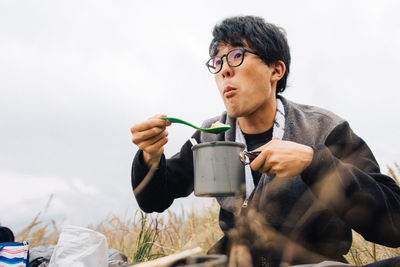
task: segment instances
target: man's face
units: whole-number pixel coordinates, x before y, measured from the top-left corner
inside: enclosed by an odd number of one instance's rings
[[[234,67],[230,67],[226,61],[226,57],[223,58],[223,65],[221,71],[214,75],[216,83],[225,105],[228,115],[235,118],[251,116],[257,113],[261,113],[268,110],[268,105],[276,101],[275,97],[276,85],[272,80],[273,68],[268,67],[258,56],[248,52],[245,52],[243,62],[240,66]],[[227,44],[219,44],[217,57],[218,56],[224,55],[234,48],[241,48],[243,47],[233,47]],[[244,48],[250,49],[246,45]]]

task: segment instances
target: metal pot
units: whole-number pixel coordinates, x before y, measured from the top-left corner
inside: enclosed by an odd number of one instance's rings
[[[246,146],[241,143],[229,141],[216,141],[214,142],[210,142],[197,144],[192,147],[194,164],[194,194],[197,196],[210,196],[214,197],[219,196],[230,196],[240,192],[243,190],[245,182],[245,175],[244,164],[241,160],[241,154]]]

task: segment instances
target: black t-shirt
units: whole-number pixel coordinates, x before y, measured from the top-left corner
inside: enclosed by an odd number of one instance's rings
[[[272,140],[272,134],[273,128],[271,128],[267,131],[262,133],[256,134],[247,134],[243,132],[243,134],[245,138],[247,146],[247,150],[250,151],[256,150],[256,149]],[[258,183],[261,177],[261,173],[252,170],[252,174],[255,186],[257,186]],[[254,159],[250,159],[251,163]]]

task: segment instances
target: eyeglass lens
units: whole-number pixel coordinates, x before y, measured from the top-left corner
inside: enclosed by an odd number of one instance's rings
[[[233,49],[226,54],[227,61],[228,63],[231,67],[235,67],[241,64],[243,59],[243,51],[240,49]],[[220,71],[222,67],[223,62],[222,58],[226,55],[222,55],[222,57],[218,56],[211,58],[208,64],[207,64],[210,71],[214,73],[216,73]]]
[[[231,50],[227,55],[228,64],[233,67],[235,67],[241,64],[243,58],[243,54],[242,50],[238,49],[234,49],[236,50]]]

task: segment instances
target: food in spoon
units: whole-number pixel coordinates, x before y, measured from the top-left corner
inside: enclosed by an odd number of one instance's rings
[[[216,122],[212,124],[210,128],[225,127],[230,127],[230,126],[223,123],[219,121],[216,121]]]

